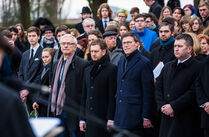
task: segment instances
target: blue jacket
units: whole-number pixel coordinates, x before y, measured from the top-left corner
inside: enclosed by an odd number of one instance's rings
[[[150,63],[146,57],[142,56],[140,52],[137,50],[134,52],[129,56],[128,57],[122,56],[121,59],[118,64],[117,86],[116,101],[115,124],[117,126],[120,128],[136,128],[142,126],[143,119],[145,118],[147,119],[151,119],[151,115],[152,103],[154,99],[154,81],[153,74]],[[125,68],[125,64],[127,64],[126,66]]]
[[[139,30],[138,32],[135,27],[135,30],[133,30],[134,33],[138,35],[144,45],[145,50],[150,51],[150,48],[152,44],[158,37],[156,32],[148,29],[145,27],[144,31],[139,32]]]

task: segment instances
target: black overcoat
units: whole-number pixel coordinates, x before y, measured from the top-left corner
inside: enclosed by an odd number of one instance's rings
[[[82,90],[82,85],[84,69],[89,65],[89,63],[81,58],[75,55],[74,56],[67,72],[65,80],[65,92],[66,96],[65,103],[64,107],[67,107],[69,111],[64,110],[62,111],[66,114],[66,118],[65,121],[67,125],[68,129],[68,131],[73,130],[79,130],[79,118],[80,106]],[[54,64],[53,78],[52,83],[53,83],[56,71],[58,61],[57,63]],[[75,110],[77,114],[73,114],[71,110],[69,109],[71,109]]]
[[[151,58],[150,58],[152,65],[153,70],[158,64],[161,61],[165,64],[175,59],[174,52],[174,42],[173,42],[168,45],[164,47],[160,46],[162,45],[156,47],[156,48],[153,49],[151,53]]]
[[[161,113],[162,114],[161,121],[160,133],[160,137],[196,137],[200,135],[198,135],[199,129],[199,120],[200,122],[199,115],[198,106],[196,101],[195,92],[195,81],[197,77],[199,72],[199,68],[200,64],[192,57],[185,62],[181,64],[177,65],[177,59],[166,64],[157,80],[156,91],[156,99],[158,107],[159,112],[161,108],[161,107],[166,104],[170,104],[174,111],[174,117],[172,118]]]
[[[209,87],[208,83],[209,79],[209,56],[207,56],[205,65],[203,67],[200,74],[199,78],[198,78],[196,87],[197,99],[199,106],[203,105],[204,103],[209,102]],[[206,113],[202,107],[201,114],[201,127],[204,128],[209,128],[209,114]]]
[[[85,69],[83,86],[82,97],[81,110],[81,114],[83,114],[86,116],[90,115],[98,118],[104,121],[105,123],[103,124],[106,124],[108,120],[114,120],[115,104],[115,97],[117,82],[117,67],[106,60],[101,66],[102,68],[97,72],[95,77],[91,77],[90,73],[93,67],[93,65],[91,65]],[[92,122],[87,118],[86,119],[82,119],[86,121],[87,125],[86,137],[103,137],[107,136],[107,134],[104,127],[101,126],[96,123]]]

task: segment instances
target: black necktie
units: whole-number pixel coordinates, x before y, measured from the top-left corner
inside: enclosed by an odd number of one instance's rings
[[[107,21],[105,19],[104,24],[104,29],[106,29],[107,25]]]
[[[30,60],[28,61],[32,62],[33,56],[33,54],[34,50],[32,49],[31,48]]]

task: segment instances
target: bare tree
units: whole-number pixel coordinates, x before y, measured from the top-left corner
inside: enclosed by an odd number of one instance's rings
[[[27,28],[31,25],[30,14],[30,0],[18,0],[20,9],[20,18],[21,22],[25,28]]]
[[[193,0],[194,4],[194,6],[198,12],[198,7],[200,0]]]

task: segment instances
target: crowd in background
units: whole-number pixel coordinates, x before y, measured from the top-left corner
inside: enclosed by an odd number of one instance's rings
[[[32,111],[37,110],[39,117],[57,117],[61,119],[61,124],[66,130],[58,137],[95,137],[112,136],[111,127],[115,127],[126,130],[140,137],[209,137],[209,89],[207,81],[209,77],[209,56],[209,2],[206,0],[201,0],[197,9],[191,4],[184,5],[181,9],[179,1],[169,0],[166,6],[162,1],[154,0],[144,0],[145,4],[150,7],[149,13],[140,13],[139,7],[132,7],[129,13],[124,9],[118,10],[116,14],[117,22],[112,17],[113,12],[107,3],[101,4],[97,12],[98,19],[100,20],[96,21],[91,17],[92,13],[88,7],[83,7],[81,12],[82,18],[82,22],[76,24],[74,28],[69,28],[65,25],[56,26],[48,19],[40,17],[36,20],[32,26],[24,30],[23,25],[19,23],[6,29],[0,33],[12,48],[13,52],[5,54],[2,62],[2,66],[0,70],[0,80],[1,82],[17,91],[25,107],[25,111],[29,118]],[[23,86],[11,86],[11,82],[7,82],[12,78],[16,78],[25,83],[33,83],[48,86],[50,93],[46,95],[39,92],[34,92],[31,88]],[[78,114],[73,113],[66,110],[65,106],[80,113]],[[98,118],[104,121],[104,125],[98,123],[94,118]],[[128,13],[131,15],[131,20],[127,20]],[[160,70],[159,75],[156,74],[156,70]],[[41,103],[44,99],[48,104]]]

